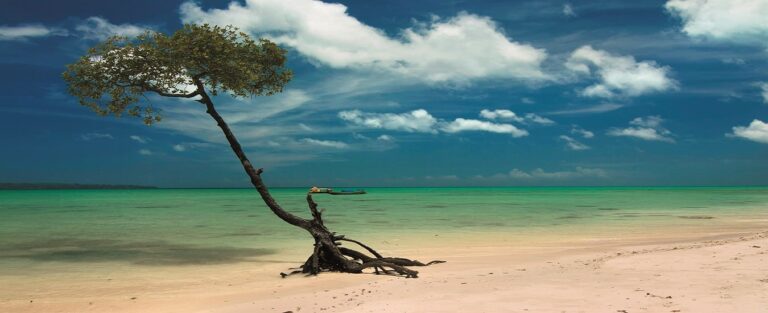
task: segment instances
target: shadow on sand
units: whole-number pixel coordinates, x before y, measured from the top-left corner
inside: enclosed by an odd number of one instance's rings
[[[274,254],[276,249],[201,246],[160,241],[133,242],[117,240],[97,240],[73,238],[60,238],[48,240],[42,240],[0,245],[0,259],[17,258],[48,262],[127,262],[131,264],[153,266],[186,265],[221,264],[244,262],[254,262],[252,258]]]

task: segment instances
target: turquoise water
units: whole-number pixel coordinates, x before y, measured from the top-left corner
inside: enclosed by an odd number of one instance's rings
[[[287,249],[310,246],[309,238],[303,231],[281,222],[265,207],[255,191],[248,189],[162,189],[158,190],[72,190],[0,191],[0,272],[23,271],[33,267],[52,263],[79,266],[83,264],[116,263],[140,266],[164,266],[232,263],[274,256]],[[316,195],[315,199],[325,211],[326,224],[334,231],[375,242],[398,237],[443,234],[480,234],[487,232],[523,235],[557,233],[565,234],[643,232],[646,225],[707,225],[730,219],[765,218],[768,207],[768,187],[641,188],[372,188],[367,195],[345,196]],[[273,194],[288,211],[308,217],[304,189],[274,189]]]

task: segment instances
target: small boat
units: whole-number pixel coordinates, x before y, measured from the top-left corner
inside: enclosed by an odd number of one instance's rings
[[[366,191],[361,189],[351,190],[347,189],[343,189],[340,191],[335,191],[331,188],[313,187],[308,191],[311,193],[324,193],[332,195],[355,195],[364,194],[368,193]]]
[[[364,194],[368,193],[364,190],[343,190],[339,191],[329,191],[328,194],[335,195],[355,195]]]

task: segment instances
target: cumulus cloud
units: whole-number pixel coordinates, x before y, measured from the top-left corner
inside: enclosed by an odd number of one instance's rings
[[[768,144],[768,123],[763,122],[760,120],[755,119],[747,126],[739,126],[733,127],[733,133],[727,135],[731,136],[738,137],[757,142],[762,143]]]
[[[141,149],[137,152],[141,155],[150,156],[148,155],[153,155],[153,152],[151,150],[147,149]]]
[[[568,17],[574,17],[576,16],[576,12],[574,11],[573,6],[569,3],[567,3],[563,5],[562,14]]]
[[[571,171],[560,171],[548,172],[540,168],[535,169],[527,172],[519,169],[514,169],[507,174],[510,178],[519,179],[568,179],[586,177],[607,177],[607,173],[604,170],[596,168],[588,168],[578,167]]]
[[[579,48],[571,54],[565,65],[572,72],[589,77],[595,77],[598,82],[582,90],[581,95],[588,97],[610,98],[620,96],[632,97],[650,93],[665,91],[676,88],[677,82],[669,77],[670,67],[660,66],[652,61],[637,61],[631,56],[622,56],[614,55],[602,50],[598,50],[587,45]]]
[[[519,116],[515,113],[509,110],[505,109],[500,109],[492,110],[482,109],[479,115],[483,118],[492,120],[499,119],[514,121],[518,122],[522,122],[525,120]]]
[[[338,114],[340,118],[355,125],[368,128],[394,130],[410,132],[414,132],[431,133],[435,134],[439,132],[450,133],[456,133],[470,131],[479,131],[510,134],[514,137],[520,137],[527,136],[528,132],[511,124],[505,123],[498,123],[474,119],[458,118],[452,121],[448,121],[436,118],[423,109],[418,109],[410,112],[397,114],[395,113],[368,113],[357,110],[347,111],[343,111]],[[518,116],[512,112],[507,110],[497,110],[493,111],[483,110],[480,116],[493,116],[497,118],[504,116],[509,118]]]
[[[395,139],[391,136],[385,134],[383,135],[379,135],[381,136],[377,137],[377,140],[386,142],[390,142],[394,140]]]
[[[56,28],[51,28],[38,24],[28,24],[30,25],[8,26],[0,26],[0,41],[26,40],[30,38],[54,36],[66,36],[68,31]]]
[[[464,84],[476,79],[489,78],[506,78],[527,81],[540,81],[548,78],[541,70],[541,64],[547,57],[545,50],[514,41],[490,18],[464,12],[447,19],[434,18],[428,22],[418,23],[401,31],[398,37],[390,36],[380,29],[365,24],[348,13],[345,5],[311,0],[246,0],[244,4],[232,1],[227,8],[205,10],[193,2],[185,2],[180,8],[182,21],[186,23],[207,23],[221,25],[233,25],[256,36],[265,36],[279,43],[293,48],[317,64],[338,68],[385,71],[432,83],[453,83]]]
[[[179,152],[183,152],[187,150],[187,149],[184,145],[180,144],[177,144],[172,146],[173,150]]]
[[[664,5],[667,11],[681,20],[683,24],[682,31],[689,36],[699,38],[746,42],[759,42],[763,44],[768,37],[768,1],[762,0],[670,0]]]
[[[84,133],[86,134],[81,134],[80,139],[86,141],[88,141],[100,139],[114,139],[114,138],[111,134],[107,133]]]
[[[587,150],[591,148],[590,147],[569,136],[565,135],[562,135],[558,138],[565,142],[566,146],[567,149],[575,151]]]
[[[496,133],[504,133],[512,135],[514,137],[521,137],[529,135],[526,130],[520,129],[510,124],[503,124],[471,119],[458,118],[453,121],[442,126],[441,130],[448,133],[453,133],[469,131],[482,131]]]
[[[628,123],[632,126],[625,128],[616,128],[609,130],[607,134],[611,136],[618,136],[633,137],[650,141],[660,141],[673,143],[675,141],[671,137],[671,132],[663,127],[662,128],[663,119],[658,116],[649,116],[645,117],[639,117],[634,119]]]
[[[761,82],[763,83],[758,83],[758,87],[759,86],[761,90],[761,94],[764,102],[767,103],[768,103],[768,82]]]
[[[309,144],[324,147],[334,148],[339,149],[347,148],[348,146],[349,145],[343,142],[327,140],[321,140],[309,138],[304,138],[300,141],[307,144]]]
[[[131,135],[129,138],[142,144],[146,144],[147,143],[149,139],[145,137],[143,137],[136,135]]]
[[[493,120],[499,120],[512,121],[522,123],[532,123],[546,125],[550,125],[555,123],[555,122],[547,118],[538,115],[533,113],[528,113],[523,116],[518,115],[512,111],[505,109],[500,109],[490,110],[484,109],[480,112],[479,116],[486,119]]]
[[[131,37],[139,35],[147,30],[147,27],[129,24],[113,24],[101,17],[89,17],[75,27],[75,30],[79,32],[84,39],[103,40],[111,36],[116,35]]]
[[[591,131],[586,130],[576,125],[574,125],[571,130],[571,134],[578,135],[582,137],[587,139],[592,138],[594,137],[594,133]]]
[[[342,111],[338,115],[341,119],[357,125],[369,128],[394,130],[410,132],[421,132],[436,133],[435,126],[438,120],[423,109],[418,109],[413,111],[399,114],[389,113],[366,113],[358,110]]]

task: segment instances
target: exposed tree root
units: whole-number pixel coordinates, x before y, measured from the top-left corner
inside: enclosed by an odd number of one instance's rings
[[[303,273],[309,275],[316,275],[323,271],[353,273],[361,273],[366,269],[373,268],[375,274],[399,275],[408,278],[418,278],[418,271],[406,267],[425,266],[446,262],[438,260],[424,263],[417,260],[395,257],[385,257],[375,250],[362,242],[345,237],[329,231],[325,226],[322,219],[322,211],[317,209],[317,205],[313,200],[311,194],[307,194],[308,205],[313,218],[298,226],[308,231],[315,238],[314,250],[307,260],[298,269],[288,273],[280,273],[283,278],[295,274]],[[341,247],[342,242],[351,242],[358,245],[371,255],[345,247]]]
[[[232,131],[216,109],[201,80],[194,78],[194,82],[197,87],[196,95],[201,96],[197,101],[206,105],[206,111],[216,122],[223,132],[233,151],[240,161],[251,182],[271,211],[282,220],[290,224],[308,231],[313,237],[315,242],[312,255],[297,269],[289,273],[279,273],[284,277],[294,274],[303,273],[309,275],[316,275],[322,272],[327,271],[350,273],[361,273],[366,269],[372,268],[376,274],[400,275],[409,278],[417,278],[418,272],[406,267],[419,266],[427,266],[433,264],[441,263],[445,261],[432,261],[425,264],[416,260],[394,257],[385,257],[370,247],[356,240],[346,238],[330,231],[326,227],[322,219],[322,210],[318,210],[317,204],[313,200],[311,194],[307,194],[307,202],[313,219],[302,218],[284,210],[271,195],[261,176],[263,170],[252,165]],[[342,242],[352,242],[366,250],[371,256],[361,252],[341,246]]]

